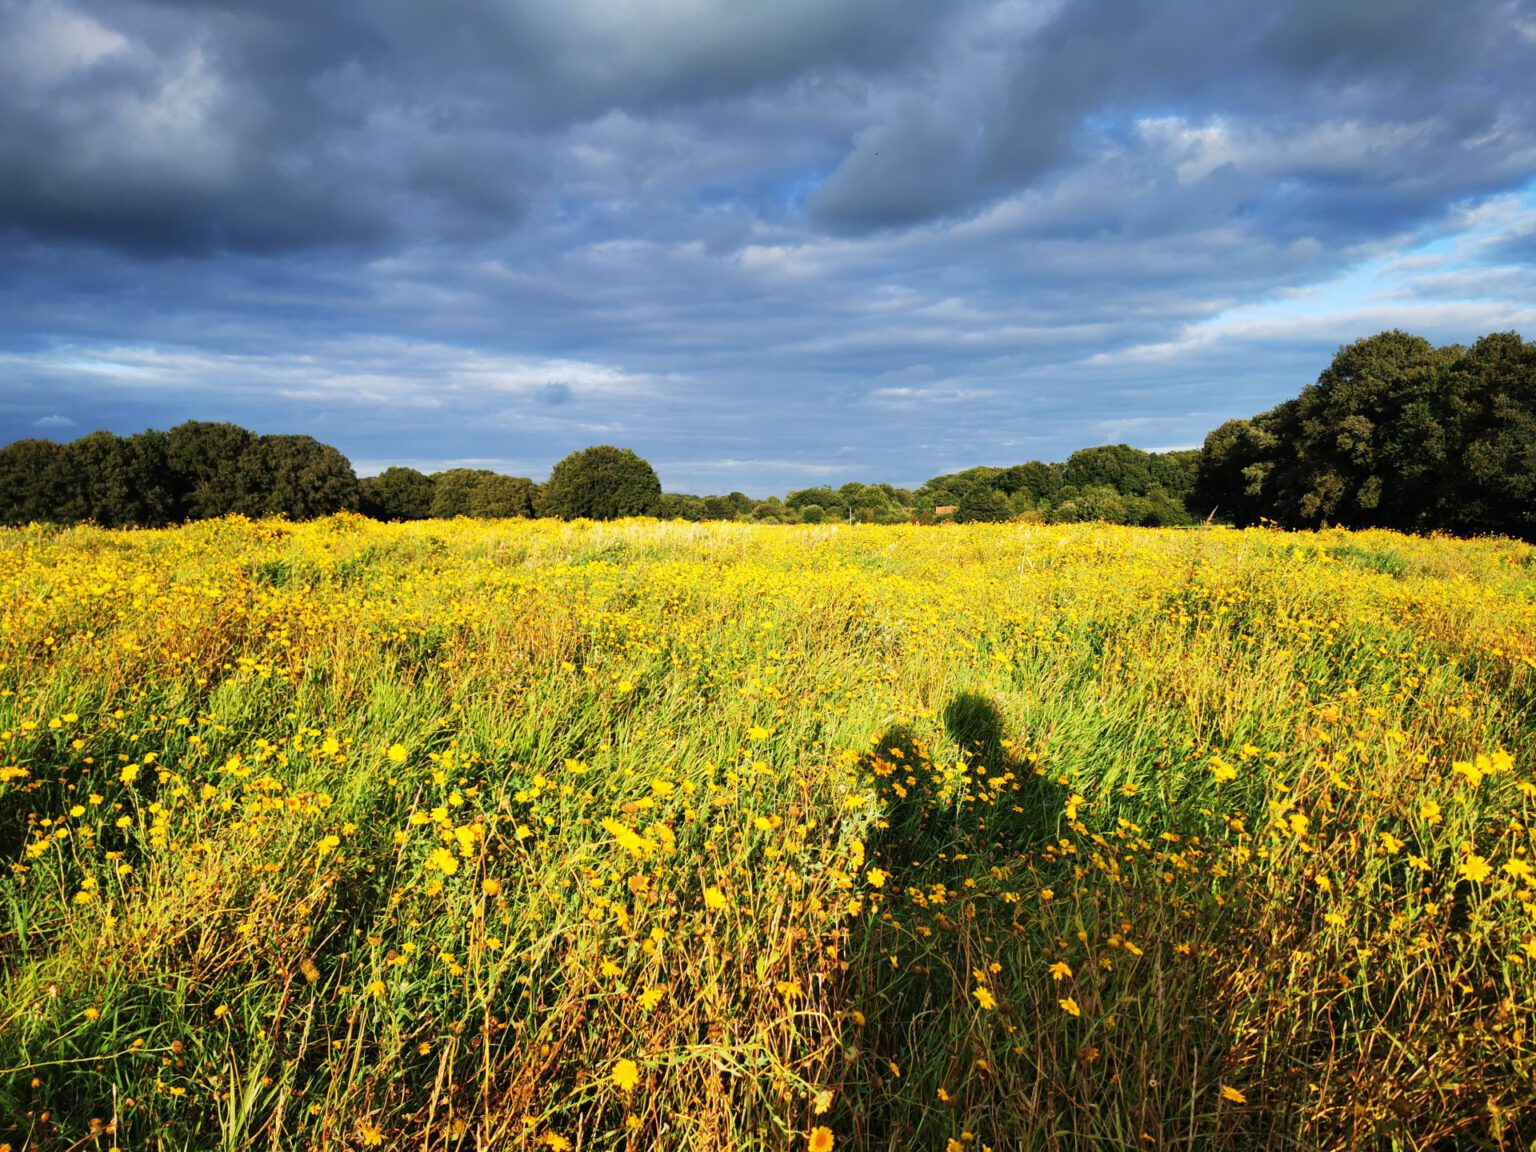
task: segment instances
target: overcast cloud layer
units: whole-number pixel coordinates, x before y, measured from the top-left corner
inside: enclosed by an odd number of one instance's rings
[[[1194,446],[1220,421],[1271,406],[1314,378],[1339,344],[1395,326],[1447,343],[1511,328],[1536,337],[1536,0],[1287,0],[1219,5],[1205,0],[777,0],[335,0],[0,0],[0,441],[228,418],[264,432],[307,432],[340,447],[359,467],[485,465],[542,479],[559,456],[592,442],[622,443],[653,460],[668,490],[773,492],[851,479],[911,482],[970,464],[1063,458],[1079,446],[1123,440],[1148,449]]]

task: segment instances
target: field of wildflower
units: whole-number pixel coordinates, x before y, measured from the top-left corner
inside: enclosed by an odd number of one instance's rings
[[[23,1149],[865,1149],[1527,1148],[1536,1135],[1536,548],[1510,541],[1073,526],[868,527],[456,521],[389,525],[344,516],[303,525],[226,519],[168,531],[27,528],[0,532],[0,1148]]]

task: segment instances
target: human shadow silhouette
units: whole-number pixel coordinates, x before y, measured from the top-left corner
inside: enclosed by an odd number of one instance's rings
[[[1008,905],[1001,902],[974,906],[962,896],[975,876],[1014,865],[1032,844],[1054,837],[1060,791],[1036,772],[1035,759],[1022,751],[1025,739],[1010,740],[1001,710],[983,694],[967,691],[952,696],[939,716],[955,755],[937,758],[920,734],[906,723],[886,729],[861,759],[859,769],[878,795],[882,817],[866,839],[870,859],[890,875],[868,914],[857,920],[848,944],[849,969],[839,984],[840,996],[863,1023],[850,1053],[849,1080],[860,1084],[861,1108],[846,1118],[865,1147],[943,1146],[952,1135],[946,1111],[909,1094],[915,1068],[903,1079],[900,1061],[938,1061],[953,1071],[953,1082],[983,1083],[968,1072],[987,1052],[973,1026],[972,975],[963,957],[975,954],[979,939],[1007,929]],[[975,1099],[976,1107],[1004,1114],[1015,1104],[991,1095]]]
[[[957,765],[935,765],[928,746],[908,724],[887,728],[860,761],[860,774],[874,782],[884,817],[871,842],[873,853],[895,864],[918,858],[930,867],[956,854],[971,855],[996,847],[1014,851],[1053,833],[1055,806],[1049,783],[1037,774],[1032,761],[1018,754],[1007,736],[1001,711],[985,695],[968,691],[955,694],[940,714],[947,735],[960,753]]]

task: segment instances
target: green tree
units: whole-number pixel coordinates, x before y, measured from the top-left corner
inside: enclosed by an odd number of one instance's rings
[[[479,480],[470,491],[467,514],[475,517],[494,519],[519,518],[534,518],[538,487],[531,479],[494,473],[490,473]]]
[[[1022,496],[1031,508],[1052,502],[1063,485],[1062,466],[1038,461],[1030,461],[1004,469],[997,477],[995,486],[1015,499]]]
[[[754,522],[765,523],[792,523],[799,519],[784,504],[778,497],[771,496],[761,501],[755,502],[750,511],[750,517]]]
[[[361,492],[351,465],[339,451],[306,435],[267,435],[261,437],[242,454],[238,476],[238,496],[233,510],[250,516],[281,516],[293,520],[305,520],[359,508]]]
[[[630,450],[603,445],[587,448],[569,455],[556,464],[542,490],[542,513],[566,519],[583,518],[603,520],[626,516],[655,515],[661,506],[661,487],[655,472],[649,463]]]
[[[973,484],[960,499],[954,517],[955,521],[960,523],[983,522],[1004,522],[1010,518],[1011,510],[1005,497],[988,483],[983,481]]]
[[[246,455],[256,450],[256,436],[235,424],[189,421],[170,430],[166,444],[167,465],[172,475],[176,501],[175,518],[187,520],[211,518],[249,509],[252,499],[243,487],[243,477],[259,470],[259,462],[247,462]]]
[[[1155,490],[1160,488],[1170,501],[1185,507],[1195,485],[1201,454],[1199,448],[1149,454],[1149,468]]]
[[[365,478],[360,481],[361,510],[366,514],[380,520],[395,521],[409,521],[431,518],[435,485],[432,477],[408,467],[390,467],[376,476]]]
[[[1199,518],[1213,517],[1242,526],[1254,524],[1264,517],[1275,518],[1276,511],[1272,487],[1267,482],[1278,458],[1278,438],[1270,426],[1274,421],[1267,416],[1248,420],[1229,420],[1208,434],[1200,453],[1194,486],[1187,502],[1192,513]]]
[[[702,519],[709,521],[722,521],[738,519],[739,511],[735,505],[727,496],[712,495],[703,498],[704,513]]]
[[[1536,536],[1536,349],[1514,333],[1492,334],[1467,349],[1456,346],[1437,348],[1421,338],[1394,329],[1342,347],[1316,381],[1297,396],[1248,421],[1230,421],[1211,433],[1202,449],[1191,501],[1202,514],[1210,509],[1240,524],[1267,517],[1292,528],[1328,524]]]
[[[1088,485],[1076,491],[1072,498],[1057,506],[1052,518],[1057,522],[1098,522],[1114,524],[1125,524],[1130,520],[1126,498],[1109,484]]]
[[[842,498],[837,491],[828,486],[820,486],[813,488],[791,491],[784,502],[791,509],[800,511],[813,504],[820,509],[824,520],[847,520],[848,510]]]
[[[1320,377],[1274,418],[1282,449],[1275,473],[1278,520],[1302,527],[1328,522],[1350,526],[1423,527],[1421,513],[1434,498],[1435,481],[1447,462],[1449,445],[1439,415],[1445,399],[1441,393],[1445,376],[1461,349],[1438,349],[1422,338],[1395,329],[1342,347]]]
[[[1121,495],[1146,495],[1154,485],[1151,455],[1125,444],[1093,446],[1073,453],[1062,467],[1062,481],[1081,490],[1091,487],[1106,487]]]
[[[60,512],[72,495],[62,446],[48,439],[23,439],[0,448],[0,523],[22,525],[34,522],[64,522]]]
[[[488,470],[458,468],[433,474],[433,495],[431,507],[431,517],[437,519],[451,519],[456,517],[472,515],[471,508],[476,488],[487,478],[496,474]]]
[[[173,521],[177,505],[174,484],[166,460],[167,435],[153,430],[123,439],[107,431],[95,431],[63,447],[63,464],[68,475],[69,499],[59,510],[62,519],[73,521],[88,520],[107,528],[164,525]]]
[[[1460,450],[1440,480],[1439,489],[1444,495],[1435,508],[1437,522],[1465,533],[1500,533],[1536,540],[1536,342],[1526,343],[1515,332],[1486,335],[1464,353],[1451,373],[1451,386],[1445,390],[1455,406],[1443,421],[1454,428]]]
[[[663,519],[680,520],[696,522],[705,519],[705,504],[703,499],[695,495],[671,493],[662,495],[659,501],[657,515]]]

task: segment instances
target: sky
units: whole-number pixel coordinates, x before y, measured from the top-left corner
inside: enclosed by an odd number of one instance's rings
[[[306,433],[342,449],[363,476],[390,466],[485,467],[542,480],[566,453],[597,442],[630,447],[653,463],[667,491],[772,493],[852,480],[910,485],[965,466],[1059,459],[1089,445],[1124,442],[1150,451],[1197,447],[1211,428],[1296,395],[1346,342],[1397,327],[1446,345],[1509,329],[1536,339],[1536,0],[432,0],[0,0],[0,442],[228,419],[262,433]]]

